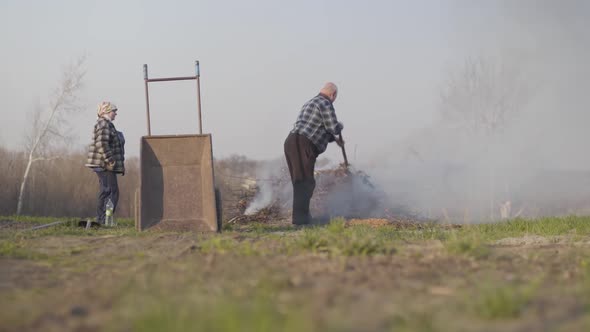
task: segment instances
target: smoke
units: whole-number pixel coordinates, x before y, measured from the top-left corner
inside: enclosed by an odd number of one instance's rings
[[[520,216],[533,217],[552,215],[587,214],[590,210],[590,202],[583,198],[590,197],[590,155],[584,151],[584,143],[590,139],[590,135],[586,129],[589,120],[587,90],[590,85],[590,68],[586,60],[590,54],[590,42],[584,22],[590,14],[590,5],[584,2],[519,2],[500,2],[495,15],[487,15],[474,6],[466,10],[483,23],[465,34],[462,54],[450,62],[438,89],[440,97],[436,103],[438,117],[427,127],[416,131],[404,139],[382,147],[362,166],[386,192],[391,201],[408,206],[424,217],[462,222],[480,222]]]
[[[258,168],[256,170],[256,182],[257,190],[256,194],[245,210],[244,215],[253,215],[260,211],[260,210],[268,207],[274,203],[278,203],[280,204],[291,199],[290,192],[290,180],[286,163],[282,158],[277,158],[277,159],[260,163]]]
[[[326,194],[318,183],[313,199],[324,198],[326,214],[348,216],[359,210],[364,217],[378,215],[384,207],[396,207],[396,213],[409,213],[420,217],[458,222],[481,222],[510,218],[590,213],[590,155],[585,149],[585,142],[590,141],[590,133],[586,127],[590,120],[590,101],[587,96],[590,85],[590,36],[587,32],[587,19],[590,15],[590,4],[584,1],[500,1],[485,7],[460,0],[452,21],[457,26],[449,40],[451,52],[445,66],[440,68],[441,79],[423,99],[431,101],[436,116],[430,123],[401,139],[394,139],[385,131],[359,133],[364,136],[377,138],[373,145],[360,147],[365,156],[353,164],[370,176],[372,187],[355,180],[335,185]],[[280,192],[290,199],[290,182],[279,189],[261,184],[259,196],[252,205],[254,210],[277,200]],[[329,163],[315,168],[322,171],[335,167]],[[352,124],[346,130],[358,130],[362,125]],[[405,92],[392,89],[392,98]],[[373,197],[378,198],[379,204],[373,205]]]
[[[385,205],[386,199],[386,194],[372,183],[370,177],[363,172],[352,169],[343,174],[342,169],[331,169],[320,173],[317,177],[317,185],[318,189],[312,202],[312,211],[322,214],[330,218],[336,217],[357,218],[384,217],[390,207]]]
[[[326,159],[319,159],[315,173],[316,184],[314,193],[310,205],[310,211],[313,217],[319,220],[329,220],[334,217],[357,218],[382,218],[407,219],[416,217],[406,207],[393,204],[387,198],[386,192],[373,182],[370,176],[364,172],[353,167],[345,168],[344,166]],[[256,174],[259,183],[256,194],[247,208],[244,214],[249,216],[261,213],[262,218],[270,214],[289,217],[292,199],[292,188],[286,164],[282,159],[270,162],[259,162]]]
[[[252,202],[249,204],[244,213],[246,215],[252,215],[256,213],[260,210],[268,206],[272,203],[274,195],[272,187],[268,182],[264,182],[261,186],[259,191]]]
[[[328,219],[339,216],[352,218],[357,217],[383,216],[385,209],[383,205],[385,193],[377,188],[371,181],[370,177],[366,174],[351,168],[347,169],[327,159],[319,159],[315,173],[316,185],[310,208],[312,215],[321,219]],[[292,199],[292,187],[286,163],[282,158],[276,160],[257,163],[256,176],[256,194],[245,210],[244,215],[254,215],[267,208],[271,208],[285,216],[289,215]]]

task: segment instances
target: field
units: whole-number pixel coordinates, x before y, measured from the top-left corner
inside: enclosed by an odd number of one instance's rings
[[[297,228],[285,223],[257,224],[226,226],[222,234],[135,232],[131,220],[120,220],[118,228],[85,230],[68,223],[51,228],[32,230],[27,229],[55,219],[2,217],[0,223],[0,331],[590,331],[590,217],[572,217],[531,220],[520,219],[494,224],[453,226],[437,224],[395,226],[369,222],[334,219],[324,226]]]

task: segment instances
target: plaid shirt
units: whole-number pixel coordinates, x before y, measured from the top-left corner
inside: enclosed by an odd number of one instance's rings
[[[328,143],[335,140],[334,136],[339,135],[344,126],[338,122],[332,102],[325,95],[319,94],[304,104],[291,133],[297,133],[306,136],[317,148],[320,154],[326,150]]]
[[[125,173],[124,162],[124,138],[116,129],[112,122],[103,118],[99,118],[95,124],[91,140],[91,142],[88,147],[87,161],[86,166],[93,169],[98,168],[111,171],[118,173]],[[107,165],[107,159],[115,162],[114,166]]]

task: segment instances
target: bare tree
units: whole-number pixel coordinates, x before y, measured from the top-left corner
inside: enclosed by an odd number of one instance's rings
[[[16,214],[20,215],[22,211],[25,189],[33,163],[39,161],[55,159],[60,156],[51,153],[58,146],[62,143],[66,142],[70,136],[68,133],[68,120],[67,116],[81,110],[78,100],[78,95],[82,87],[82,84],[85,73],[84,69],[85,57],[81,57],[75,62],[65,67],[62,72],[62,77],[57,88],[52,95],[48,107],[44,110],[39,106],[35,108],[32,114],[32,125],[29,131],[26,147],[27,162],[20,187]]]
[[[463,65],[456,73],[452,73],[441,92],[442,109],[443,115],[447,121],[453,122],[473,133],[483,133],[488,136],[493,135],[503,130],[508,123],[514,119],[530,99],[531,83],[527,81],[524,70],[516,63],[510,63],[495,61],[481,57],[467,59]]]
[[[444,121],[451,124],[456,128],[465,130],[472,134],[482,135],[486,136],[487,146],[481,147],[490,154],[494,150],[490,147],[496,140],[496,136],[504,130],[524,109],[531,98],[532,84],[523,67],[515,58],[508,61],[495,61],[489,58],[480,57],[467,59],[463,65],[456,72],[452,73],[441,92],[441,110]],[[490,192],[490,219],[494,220],[495,202],[495,173],[494,156],[490,155],[489,170]]]

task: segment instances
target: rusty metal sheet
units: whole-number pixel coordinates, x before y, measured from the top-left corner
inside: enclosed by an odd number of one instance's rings
[[[149,228],[162,230],[203,231],[219,231],[216,209],[212,148],[212,139],[210,133],[201,135],[181,135],[147,136],[142,137],[140,151],[140,184],[136,223],[137,230],[144,230]]]

